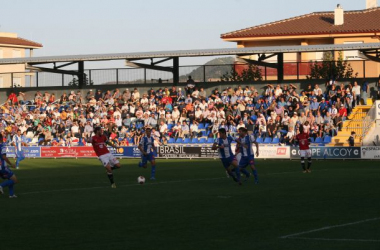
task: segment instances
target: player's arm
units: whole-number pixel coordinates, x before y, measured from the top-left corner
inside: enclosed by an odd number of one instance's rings
[[[147,152],[144,151],[143,146],[143,141],[145,140],[141,140],[139,145],[138,148],[143,155],[147,155]]]

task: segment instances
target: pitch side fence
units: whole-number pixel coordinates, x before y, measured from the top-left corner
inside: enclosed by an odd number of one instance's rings
[[[374,146],[367,146],[365,147],[311,147],[312,155],[313,159],[380,159],[380,147]],[[177,159],[175,158],[190,159],[211,159],[218,158],[218,150],[212,150],[210,144],[206,145],[173,145],[161,146],[156,149],[156,158]],[[92,148],[92,147],[84,146],[86,147],[24,147],[24,153],[27,158],[97,158]],[[299,159],[300,157],[298,147],[281,146],[270,146],[260,145],[260,152],[259,159]],[[127,146],[129,147],[109,148],[111,153],[120,158],[140,158],[140,152],[136,146]],[[15,157],[14,147],[6,147],[7,157]],[[234,150],[235,145],[232,146]]]

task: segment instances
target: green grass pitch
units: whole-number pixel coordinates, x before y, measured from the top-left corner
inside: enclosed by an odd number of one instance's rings
[[[203,249],[207,250],[240,249],[290,249],[295,250],[380,249],[380,166],[378,161],[313,161],[312,174],[302,174],[299,161],[284,161],[258,160],[257,165],[261,184],[255,185],[252,178],[241,187],[227,177],[219,160],[169,160],[157,159],[157,181],[149,181],[150,169],[137,168],[137,159],[121,159],[122,169],[115,171],[116,190],[111,188],[101,163],[95,159],[26,159],[19,170],[14,170],[20,182],[15,188],[18,199],[8,199],[6,187],[5,194],[0,197],[0,209],[1,219],[0,228],[0,250],[27,249],[49,250],[70,249],[92,250],[121,249]],[[138,175],[144,175],[148,181],[143,185],[136,184]]]

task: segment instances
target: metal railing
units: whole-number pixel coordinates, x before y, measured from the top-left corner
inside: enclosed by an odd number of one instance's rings
[[[365,137],[370,130],[374,123],[375,123],[376,115],[376,102],[375,102],[370,109],[367,114],[364,118],[363,120],[362,139],[364,140]]]
[[[173,83],[173,74],[169,72],[140,68],[114,68],[112,69],[88,69],[84,72],[87,85],[122,85],[133,84],[158,83],[161,81]],[[77,77],[73,75],[43,72],[16,72],[12,73],[0,73],[0,87],[7,88],[22,86],[27,87],[44,87],[65,86],[76,85]],[[217,82],[222,81],[222,77],[233,70],[239,74],[244,70],[248,68],[248,64],[242,64],[205,65],[179,66],[179,82],[186,82],[190,75],[195,82]],[[321,62],[284,62],[284,80],[299,80],[306,79],[311,73],[311,69],[313,65],[323,64]],[[360,60],[354,61],[347,61],[351,66],[356,77],[361,78],[378,77],[378,72],[373,71],[373,65],[378,63],[372,61]],[[277,80],[277,69],[264,66],[257,67],[261,73],[262,81],[273,80]],[[330,75],[334,75],[336,61],[330,63]]]

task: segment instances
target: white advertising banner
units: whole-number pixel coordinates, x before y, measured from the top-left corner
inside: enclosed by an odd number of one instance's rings
[[[378,146],[363,146],[365,147],[361,147],[361,155],[362,159],[380,159],[380,147]]]
[[[267,146],[260,144],[259,145],[259,157],[256,157],[256,155],[255,156],[256,159],[290,159],[290,147],[288,146]],[[231,148],[234,153],[235,151],[236,144],[232,144]],[[253,150],[256,154],[256,148],[253,144]]]
[[[380,120],[380,100],[378,100],[375,102],[376,108],[376,114],[375,118],[376,120]]]

